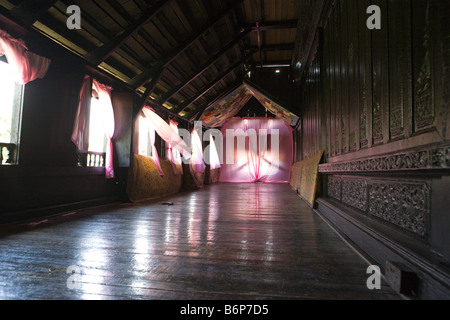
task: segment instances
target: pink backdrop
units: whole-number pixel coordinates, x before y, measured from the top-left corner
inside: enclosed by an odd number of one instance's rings
[[[281,119],[263,118],[232,118],[222,129],[222,133],[224,137],[223,150],[223,163],[221,171],[220,182],[245,183],[253,182],[276,183],[288,183],[290,179],[290,169],[293,163],[293,129]],[[227,133],[227,130],[233,130],[234,134]],[[234,148],[231,147],[232,140],[234,140]]]

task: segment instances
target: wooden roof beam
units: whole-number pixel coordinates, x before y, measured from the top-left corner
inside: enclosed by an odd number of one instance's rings
[[[285,44],[279,44],[267,45],[260,47],[256,46],[252,46],[248,48],[244,49],[247,51],[254,52],[262,51],[260,52],[279,51],[286,51],[293,50],[294,48],[294,43],[287,43]]]
[[[256,23],[257,40],[258,44],[260,58],[261,64],[263,60],[262,57],[262,53],[261,49],[262,45],[262,36],[260,26],[260,22],[258,10],[257,4],[257,0],[254,0],[255,11]]]
[[[190,121],[199,120],[203,113],[210,107],[217,102],[218,102],[240,87],[241,85],[242,87],[242,80],[237,80],[221,92],[218,96],[213,98],[209,101],[205,105],[200,111],[200,108],[199,108],[195,110],[186,116]]]
[[[224,47],[214,56],[210,59],[202,66],[201,66],[191,78],[185,81],[175,88],[171,90],[158,101],[163,104],[167,101],[197,78],[208,69],[232,48],[238,44],[239,44],[242,39],[248,34],[248,31],[241,34],[229,43]]]
[[[150,83],[146,88],[146,90],[143,95],[140,102],[140,106],[139,110],[143,108],[149,99],[156,86],[159,81],[162,74],[163,73],[156,73],[160,75],[159,76],[155,76]]]
[[[269,22],[259,23],[259,30],[262,31],[276,30],[285,29],[292,29],[297,28],[298,22],[298,20],[283,20],[279,21],[273,21]],[[248,24],[244,26],[244,30],[245,29],[252,32],[256,32],[258,31],[258,27],[257,27],[252,24]]]
[[[212,82],[207,86],[209,87],[204,88],[201,93],[185,102],[174,112],[178,113],[178,114],[183,111],[187,108],[192,104],[194,103],[209,91],[218,83],[224,79],[230,74],[238,67],[242,65],[245,61],[245,59],[243,59],[238,62],[234,64],[221,74]]]
[[[25,27],[29,27],[33,25],[37,21],[58,1],[55,0],[25,0],[15,7],[10,11],[11,15],[17,18],[22,21],[25,25]]]
[[[126,41],[140,30],[158,14],[170,0],[159,0],[155,5],[148,9],[143,12],[140,18],[126,28],[121,34],[110,41],[104,44],[96,49],[85,56],[85,59],[89,62],[94,65],[99,65],[103,62],[116,50],[123,45]]]
[[[190,38],[182,45],[174,50],[172,54],[169,55],[167,59],[162,62],[163,68],[161,72],[183,53],[186,50],[201,37],[204,33],[210,29],[220,20],[226,16],[233,12],[236,7],[241,4],[243,0],[236,0],[229,5],[220,13],[210,19],[204,28],[195,34]],[[138,75],[129,82],[133,83],[135,88],[138,88],[143,85],[151,79],[154,73],[153,68],[149,68]]]

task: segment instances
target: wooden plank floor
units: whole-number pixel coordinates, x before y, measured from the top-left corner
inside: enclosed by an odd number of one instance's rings
[[[0,238],[0,300],[66,299],[144,299],[159,300],[278,299],[400,299],[384,282],[381,290],[369,290],[366,286],[366,263],[351,249],[286,185],[268,184],[223,184],[207,187],[197,192],[181,194],[151,203],[139,204],[126,204],[89,210],[53,219],[27,230],[4,234]],[[77,266],[79,274],[70,275],[66,272],[70,266]]]

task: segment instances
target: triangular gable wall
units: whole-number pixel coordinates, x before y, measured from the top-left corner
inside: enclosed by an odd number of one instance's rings
[[[244,84],[221,100],[210,107],[204,112],[200,119],[207,127],[222,127],[226,122],[237,114],[253,96],[270,112],[276,116],[282,119],[291,126],[296,126],[299,119],[298,116],[287,110],[280,105],[252,86],[246,83]]]

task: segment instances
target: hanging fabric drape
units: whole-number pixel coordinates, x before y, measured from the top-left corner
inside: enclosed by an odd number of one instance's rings
[[[89,148],[89,115],[88,111],[90,108],[92,92],[92,81],[90,77],[86,75],[83,81],[79,96],[79,102],[74,124],[72,135],[71,139],[77,148],[80,153],[87,153]]]
[[[210,154],[210,160],[209,158],[210,164],[210,169],[213,170],[220,169],[221,167],[221,165],[219,155],[217,149],[216,144],[214,140],[212,133],[210,136],[210,150],[209,148]]]
[[[93,87],[97,92],[99,96],[99,100],[102,110],[103,118],[102,116],[104,132],[107,138],[106,156],[105,163],[105,174],[107,179],[114,178],[113,153],[113,144],[112,139],[114,134],[115,128],[115,124],[114,113],[112,103],[111,94],[112,88],[100,83],[94,79],[93,82]]]
[[[222,133],[225,141],[224,146],[224,158],[228,160],[222,165],[221,169],[220,182],[225,182],[246,183],[253,182],[276,183],[285,183],[289,182],[290,176],[290,171],[293,161],[293,129],[281,119],[255,118],[242,119],[240,118],[233,118],[222,129]]]
[[[99,107],[101,108],[103,129],[107,138],[107,142],[105,162],[105,176],[108,180],[115,177],[113,162],[113,146],[112,139],[115,129],[115,123],[114,114],[111,97],[112,88],[102,84],[86,75],[82,83],[82,84],[79,96],[79,103],[75,119],[71,138],[80,153],[85,153],[89,152],[89,112],[91,104],[92,94],[92,89],[95,89],[99,97]]]
[[[203,151],[202,142],[199,135],[197,130],[195,128],[192,132],[191,137],[192,153],[191,166],[193,169],[195,173],[200,174],[204,173],[206,168],[206,167],[203,156]]]
[[[167,148],[168,152],[168,158],[171,162],[174,173],[176,175],[178,174],[178,170],[177,165],[179,165],[181,170],[181,174],[183,174],[183,170],[181,156],[178,150],[174,149],[172,145],[169,143]],[[178,123],[170,119],[169,123],[170,127],[178,134]]]
[[[15,79],[17,83],[22,85],[45,76],[51,64],[51,60],[33,53],[29,51],[22,40],[12,38],[9,34],[2,30],[0,30],[0,56],[5,55],[9,63],[12,67]]]
[[[183,140],[175,130],[165,121],[154,112],[154,110],[147,106],[142,109],[143,114],[151,121],[154,127],[156,132],[164,141],[172,146],[175,150],[179,151],[182,156],[186,159],[191,159],[191,149]]]
[[[263,137],[267,138],[267,134],[264,136],[258,136],[261,130],[266,130],[262,126],[267,127],[266,122],[262,122],[256,119],[253,121],[244,120],[244,130],[246,142],[246,147],[244,151],[245,153],[248,165],[248,173],[251,178],[251,181],[254,182],[259,181],[261,174],[261,158],[265,155],[261,154],[266,152],[262,148],[258,148],[263,142]]]

